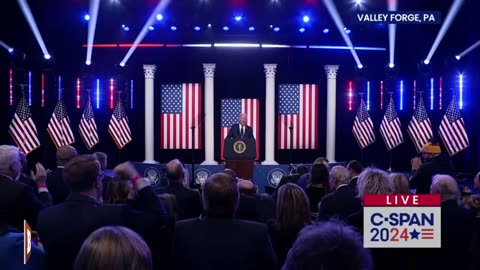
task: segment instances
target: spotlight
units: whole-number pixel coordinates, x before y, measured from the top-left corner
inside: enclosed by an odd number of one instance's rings
[[[299,29],[299,33],[300,31],[301,33],[305,32],[305,27],[304,29],[303,27]]]
[[[87,21],[89,21],[91,17],[90,16],[89,14],[85,14],[84,16],[84,20]]]
[[[122,67],[126,66],[125,65],[124,61],[123,63],[122,61],[119,65]]]
[[[124,24],[122,24],[122,29],[127,32],[131,29],[130,28]]]
[[[461,57],[458,55],[455,56],[456,60],[460,60]]]
[[[158,14],[157,13],[156,18],[158,21],[162,21],[163,19],[163,15],[162,14]]]
[[[255,29],[256,28],[252,26],[247,29],[250,31],[254,31]]]
[[[149,31],[153,31],[154,29],[154,27],[153,26],[149,26],[148,29]]]
[[[280,29],[279,27],[275,27],[274,29],[273,27],[273,31],[277,32],[281,30]]]
[[[309,16],[305,16],[307,15],[303,16],[303,22],[308,23],[310,20]]]
[[[355,1],[357,5],[358,5],[362,4],[362,0],[357,0]]]
[[[270,28],[273,28],[273,25],[269,25]]]
[[[12,54],[14,52],[14,48],[8,48],[8,52]]]
[[[389,63],[388,67],[389,65],[389,68],[394,68],[394,63]]]
[[[362,64],[358,64],[357,68],[360,69],[364,68],[363,67],[363,65]]]
[[[212,24],[208,24],[207,27],[210,28],[212,27]]]
[[[242,16],[235,16],[235,21],[239,22],[240,21],[242,20]]]
[[[427,65],[431,62],[427,59],[426,59],[422,62],[426,65]]]
[[[345,32],[347,35],[351,33],[351,30],[349,29],[345,29]]]
[[[91,65],[91,61],[88,60],[84,63],[88,66]]]
[[[326,27],[323,31],[324,34],[328,34],[329,33],[329,29],[327,28]]]
[[[177,29],[177,27],[175,26],[171,26],[171,28],[169,28],[173,31],[176,31]]]
[[[44,58],[48,60],[51,59],[51,55],[50,54],[46,54],[45,53]]]
[[[228,31],[229,29],[229,27],[228,26],[224,26],[223,29],[224,31]]]
[[[195,31],[199,31],[202,29],[198,26],[195,26],[194,29]]]

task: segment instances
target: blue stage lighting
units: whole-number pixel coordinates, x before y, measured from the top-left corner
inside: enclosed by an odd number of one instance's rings
[[[300,31],[301,33],[305,32],[305,27],[304,29],[303,27],[299,29],[299,33]]]
[[[360,69],[364,68],[363,67],[363,65],[362,64],[358,64],[357,68]]]
[[[89,21],[91,17],[90,16],[89,14],[85,14],[84,16],[84,20],[87,21]]]
[[[280,31],[280,28],[278,27],[274,27],[273,30],[274,31],[276,32]]]
[[[324,35],[325,34],[329,33],[329,29],[327,28],[326,27],[323,31]]]
[[[149,26],[148,29],[149,31],[153,31],[154,29],[154,27],[153,26]]]
[[[394,68],[394,63],[389,63],[389,68]]]
[[[358,5],[362,4],[362,0],[356,0],[356,4]]]
[[[223,29],[224,31],[228,31],[229,29],[229,27],[228,26],[224,26]]]
[[[13,54],[14,50],[14,48],[8,48],[8,52],[11,54]]]
[[[464,77],[462,73],[458,75],[459,79],[459,109],[462,110],[463,108],[463,99],[464,85],[464,81],[463,77]]]
[[[433,110],[434,108],[434,78],[431,78],[430,83],[430,110]]]
[[[403,110],[403,105],[404,101],[403,103],[404,95],[404,84],[402,79],[400,82],[400,103],[399,110]]]
[[[194,29],[195,31],[199,31],[202,29],[198,26],[195,26]]]
[[[345,29],[345,33],[348,34],[352,33],[351,32],[351,30],[349,29]]]
[[[156,18],[158,21],[162,21],[163,19],[163,15],[162,14],[158,14],[157,13]]]
[[[45,53],[44,58],[48,60],[51,59],[51,55],[50,54],[46,54]]]
[[[303,22],[308,23],[310,20],[309,16],[305,16],[307,15],[303,16]]]
[[[208,24],[207,27],[210,28],[212,27],[212,24]]]
[[[461,57],[458,55],[456,55],[455,58],[456,60],[460,60]]]
[[[98,78],[96,81],[96,108],[99,109],[100,107],[100,81]]]
[[[238,15],[236,17],[235,15],[235,20],[238,22],[242,20],[242,16]]]
[[[124,24],[122,24],[122,29],[127,32],[131,29],[130,28]]]
[[[175,26],[171,26],[171,28],[169,28],[173,31],[176,31],[177,29],[177,27]]]
[[[250,31],[254,31],[255,29],[256,28],[252,26],[247,29]]]
[[[88,61],[88,60],[84,63],[88,66],[91,65],[91,61]]]
[[[426,59],[426,60],[423,61],[424,64],[427,65],[431,62],[430,61]]]
[[[370,94],[371,90],[370,81],[367,81],[367,105],[366,103],[367,110],[370,110]]]

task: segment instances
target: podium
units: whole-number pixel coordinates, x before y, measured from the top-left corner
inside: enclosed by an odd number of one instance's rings
[[[232,169],[236,172],[238,177],[244,179],[252,179],[254,166],[254,161],[256,157],[256,146],[255,139],[248,139],[240,138],[234,139],[226,138],[224,144],[224,157],[226,161],[226,168]]]

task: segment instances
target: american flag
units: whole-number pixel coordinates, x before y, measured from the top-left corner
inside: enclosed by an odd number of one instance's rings
[[[259,99],[221,99],[221,159],[224,160],[223,154],[224,150],[224,141],[229,132],[232,125],[239,123],[239,115],[243,113],[247,114],[247,125],[252,127],[254,137],[256,141],[256,160],[260,159],[259,158],[259,139],[258,135],[260,126],[259,127],[260,111],[260,104]]]
[[[439,129],[439,134],[442,139],[447,150],[451,157],[469,146],[469,142],[465,127],[464,121],[460,114],[455,98],[451,98],[453,99],[447,108],[445,115],[442,120]]]
[[[37,132],[36,127],[31,117],[31,113],[25,98],[22,98],[19,103],[16,111],[13,117],[12,122],[9,127],[9,132],[12,137],[22,152],[26,155],[40,146],[40,143]]]
[[[202,93],[201,84],[197,83],[185,83],[181,84],[164,84],[161,88],[161,145],[161,149],[192,149],[192,137],[194,141],[194,149],[202,149],[202,123],[203,119],[202,106]],[[192,126],[195,127],[193,135],[192,132]]]
[[[109,125],[108,130],[110,134],[115,142],[118,148],[121,149],[132,140],[131,132],[129,127],[128,120],[126,113],[119,98],[114,109]]]
[[[407,129],[410,137],[412,140],[418,153],[419,153],[424,145],[428,143],[429,139],[433,138],[433,133],[431,123],[429,118],[422,98],[420,97],[418,104]]]
[[[430,240],[434,239],[434,230],[433,228],[425,229],[422,228],[420,233],[422,241],[423,240]]]
[[[99,142],[99,139],[97,131],[97,127],[94,118],[92,106],[90,96],[86,105],[80,121],[79,130],[80,135],[86,146],[88,150],[89,150]]]
[[[402,143],[403,143],[403,135],[401,129],[401,124],[396,111],[394,104],[393,98],[391,97],[385,114],[380,127],[380,132],[387,148],[389,151],[393,149]]]
[[[318,85],[312,84],[287,84],[279,86],[278,119],[277,127],[278,129],[278,149],[318,149]],[[293,127],[292,134],[293,138],[291,138],[289,127]]]
[[[365,103],[363,99],[361,99],[361,102],[355,118],[352,131],[355,138],[360,148],[363,149],[374,142],[376,140],[373,128],[373,123],[368,113]]]
[[[73,133],[70,126],[70,122],[65,105],[61,98],[57,103],[55,107],[54,111],[50,120],[47,127],[47,130],[55,145],[57,149],[62,146],[69,145],[75,142]]]

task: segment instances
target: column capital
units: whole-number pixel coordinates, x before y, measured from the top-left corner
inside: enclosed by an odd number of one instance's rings
[[[204,63],[203,66],[204,72],[204,76],[207,77],[214,77],[214,75],[216,64],[214,63]]]
[[[144,74],[145,79],[154,79],[155,75],[155,73],[157,66],[155,65],[143,65],[144,73]]]
[[[327,77],[327,79],[336,79],[339,67],[339,65],[325,65],[324,67]]]
[[[277,64],[264,64],[265,74],[267,78],[270,77],[275,77]]]

